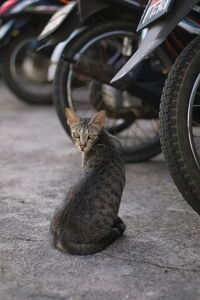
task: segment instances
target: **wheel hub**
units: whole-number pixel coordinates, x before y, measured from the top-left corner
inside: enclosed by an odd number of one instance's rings
[[[42,59],[36,54],[29,56],[25,57],[25,58],[22,64],[22,69],[25,77],[29,80],[33,82],[37,82],[39,83],[46,82],[47,80],[47,74],[48,66],[48,62]]]

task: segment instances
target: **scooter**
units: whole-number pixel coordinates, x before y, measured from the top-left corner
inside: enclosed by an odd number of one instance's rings
[[[161,100],[160,111],[160,133],[162,148],[168,167],[173,179],[179,190],[190,206],[200,215],[200,17],[200,9],[199,0],[180,0],[172,1],[168,1],[149,1],[148,5],[139,23],[138,29],[143,30],[148,26],[148,31],[145,37],[142,41],[138,50],[115,76],[111,82],[119,81],[125,76],[127,76],[128,72],[134,70],[140,62],[154,51],[179,22],[183,26],[195,35],[194,39],[189,43],[178,57],[169,74],[164,87]]]
[[[49,64],[49,56],[45,57],[35,51],[40,44],[37,40],[37,36],[54,12],[55,12],[64,4],[56,0],[6,0],[0,7],[0,46],[1,68],[2,76],[10,90],[22,100],[31,104],[47,104],[52,103],[52,84],[48,80],[47,76]]]
[[[116,71],[130,56],[137,49],[141,36],[135,33],[136,25],[142,13],[145,2],[137,1],[88,1],[82,0],[78,2],[73,1],[61,9],[51,18],[39,36],[39,40],[47,43],[47,47],[62,42],[56,47],[52,57],[58,51],[59,62],[54,82],[54,98],[59,118],[65,130],[69,135],[69,129],[65,120],[64,107],[70,106],[84,114],[91,110],[106,109],[109,122],[107,127],[111,133],[118,136],[124,147],[125,161],[130,162],[135,162],[148,160],[160,152],[160,146],[157,121],[159,101],[164,80],[175,58],[184,46],[176,43],[178,34],[175,30],[172,37],[148,60],[138,68],[137,73],[127,77],[122,84],[110,87],[110,81]],[[152,101],[146,107],[144,99]],[[181,31],[180,37],[185,36],[185,31]],[[105,53],[104,58],[99,52]]]

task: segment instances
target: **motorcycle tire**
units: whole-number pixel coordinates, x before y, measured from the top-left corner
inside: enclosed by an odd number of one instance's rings
[[[42,70],[42,66],[48,66],[48,58],[43,57],[39,54],[35,53],[36,59],[40,59],[40,66],[36,67],[33,66],[33,61],[29,60],[32,64],[29,73],[31,75],[35,72],[33,80],[26,77],[26,72],[27,71],[23,72],[22,67],[23,63],[28,56],[26,56],[26,46],[30,43],[36,41],[39,31],[30,31],[26,32],[21,32],[15,37],[11,39],[6,47],[6,51],[2,52],[2,77],[10,90],[21,100],[27,103],[34,105],[41,105],[52,104],[52,83],[47,82],[47,68]],[[39,68],[39,71],[36,69]]]
[[[200,37],[197,37],[186,47],[176,61],[169,74],[164,87],[160,108],[160,136],[162,148],[166,161],[168,167],[174,181],[180,192],[191,207],[200,215],[200,163],[199,154],[194,152],[193,144],[195,138],[200,138],[200,136],[194,136],[192,141],[190,132],[191,128],[199,131],[198,126],[200,126],[199,110],[200,105],[193,106],[193,115],[191,115],[191,98],[194,92],[194,85],[200,73]],[[199,123],[193,123],[193,127],[189,128],[188,123],[189,116],[193,116],[195,111]],[[198,154],[198,157],[194,157]]]
[[[63,56],[64,55],[72,57],[83,49],[87,43],[90,44],[92,40],[96,39],[97,41],[98,37],[113,31],[124,31],[135,32],[136,27],[133,23],[127,22],[115,22],[108,22],[93,27],[83,33],[77,38],[68,46],[67,46],[63,52]],[[69,73],[70,68],[69,63],[65,62],[61,60],[58,65],[54,82],[54,87],[53,91],[55,105],[59,119],[67,134],[71,137],[69,128],[66,122],[66,119],[64,111],[66,107],[70,106],[66,89],[66,84]],[[134,147],[124,148],[124,156],[125,162],[129,162],[133,163],[138,162],[143,162],[148,160],[157,155],[161,152],[159,133],[146,143],[142,143]],[[165,57],[167,56],[165,53]]]

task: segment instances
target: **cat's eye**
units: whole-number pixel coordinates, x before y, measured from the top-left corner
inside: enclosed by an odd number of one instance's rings
[[[74,135],[73,136],[76,138],[80,138],[80,134],[76,132],[72,134]]]
[[[94,134],[91,134],[87,137],[92,140],[96,138],[98,136]]]

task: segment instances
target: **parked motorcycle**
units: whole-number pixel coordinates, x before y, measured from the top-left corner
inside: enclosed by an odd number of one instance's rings
[[[37,40],[37,36],[54,12],[64,4],[56,0],[6,0],[0,7],[0,46],[1,68],[2,75],[7,85],[15,95],[16,95],[22,100],[31,104],[47,104],[52,103],[52,83],[47,81],[47,76],[49,64],[49,57],[45,57],[35,51],[39,44]]]
[[[184,46],[181,41],[177,46],[177,36],[185,37],[185,31],[181,29],[175,30],[169,40],[158,49],[143,63],[137,69],[123,85],[114,87],[110,86],[110,80],[116,72],[129,58],[137,49],[141,39],[140,35],[136,34],[136,25],[142,13],[146,1],[90,1],[82,0],[77,3],[73,1],[54,15],[40,35],[39,39],[53,45],[59,42],[64,42],[57,47],[62,47],[62,60],[59,61],[54,83],[54,98],[59,118],[66,132],[70,134],[65,118],[64,110],[66,106],[70,106],[83,116],[100,109],[105,109],[108,117],[107,128],[111,133],[117,135],[124,147],[125,162],[135,162],[147,160],[160,153],[160,144],[158,132],[158,109],[161,92],[167,74],[175,58]],[[151,103],[147,102],[147,98]]]
[[[127,74],[128,71],[133,69],[142,59],[154,51],[155,47],[159,46],[173,28],[185,17],[183,25],[187,27],[193,34],[198,34],[179,56],[176,61],[169,74],[163,91],[160,108],[160,134],[163,152],[165,156],[168,167],[175,183],[185,199],[198,214],[200,214],[200,21],[200,5],[199,0],[193,0],[189,1],[178,0],[176,1],[160,1],[155,7],[155,1],[149,1],[148,7],[144,13],[138,28],[142,29],[148,26],[149,30],[136,53],[131,58],[115,77],[114,80],[118,80]]]

